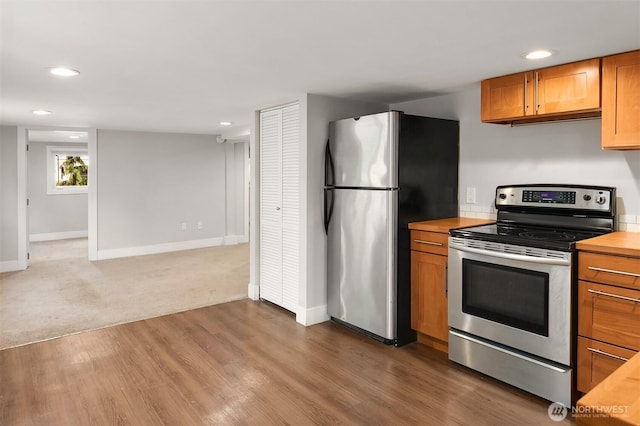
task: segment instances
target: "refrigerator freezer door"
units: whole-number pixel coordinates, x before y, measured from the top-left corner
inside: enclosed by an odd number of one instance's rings
[[[396,231],[397,190],[332,189],[331,196],[333,200],[333,214],[328,226],[328,313],[332,317],[389,340],[396,339]]]
[[[331,156],[333,169],[326,182],[327,186],[346,187],[385,188],[396,188],[398,184],[398,178],[397,157],[399,112],[388,112],[335,121],[330,123],[329,155]]]

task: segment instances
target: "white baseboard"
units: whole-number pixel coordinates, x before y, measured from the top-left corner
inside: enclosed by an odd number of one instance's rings
[[[248,235],[240,235],[242,236],[238,236],[238,243],[247,243],[249,242],[249,238]]]
[[[248,286],[248,298],[255,301],[259,300],[260,293],[259,290],[259,286],[255,285],[256,284],[249,283]]]
[[[327,305],[322,305],[306,309],[299,306],[295,321],[305,326],[309,326],[327,321],[331,318],[327,315]]]
[[[6,272],[19,271],[25,269],[20,267],[20,264],[18,260],[15,260],[11,261],[6,261],[0,262],[0,273]]]
[[[218,246],[223,245],[223,238],[211,238],[207,239],[202,239],[178,242],[152,245],[131,247],[127,248],[103,250],[98,250],[97,257],[98,260],[145,255],[162,253],[185,250]]]
[[[73,231],[61,232],[49,233],[29,234],[29,241],[32,242],[47,241],[68,239],[79,238],[84,238],[88,237],[88,230],[83,230],[81,231]]]
[[[223,245],[234,245],[238,244],[238,236],[234,235],[228,235],[223,238]]]

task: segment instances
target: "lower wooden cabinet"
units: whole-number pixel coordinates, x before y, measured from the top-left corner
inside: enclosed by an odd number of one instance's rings
[[[415,251],[411,251],[411,325],[414,330],[444,342],[448,341],[447,278],[447,256]]]
[[[417,331],[417,340],[422,344],[443,352],[448,352],[448,300],[447,296],[448,288],[448,246],[449,230],[459,228],[492,224],[494,220],[458,217],[410,223],[411,277],[411,328]]]
[[[579,296],[578,313],[577,390],[585,393],[589,391],[640,350],[640,257],[578,251],[578,292]]]
[[[607,377],[625,362],[637,353],[634,351],[583,337],[578,337],[577,360],[577,390],[586,393]]]
[[[640,291],[626,288],[584,281],[579,281],[579,335],[603,342],[609,342],[621,347],[631,349],[636,351],[640,350]]]

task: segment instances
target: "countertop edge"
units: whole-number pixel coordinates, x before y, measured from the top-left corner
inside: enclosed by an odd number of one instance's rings
[[[455,229],[496,223],[494,219],[483,219],[463,217],[454,217],[452,218],[448,218],[414,222],[408,224],[408,228],[412,230],[442,233],[448,234],[450,229]]]

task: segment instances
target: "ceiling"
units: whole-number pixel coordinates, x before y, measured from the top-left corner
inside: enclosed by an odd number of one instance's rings
[[[594,0],[356,1],[258,1],[132,0],[128,1],[0,0],[0,124],[69,128],[88,127],[129,130],[215,134],[233,138],[247,134],[255,109],[271,106],[306,92],[390,103],[422,98],[464,89],[490,77],[640,48],[640,0]],[[535,47],[556,50],[558,55],[531,63],[519,55]],[[81,71],[78,77],[64,78],[48,74],[47,68],[63,65]],[[54,112],[48,116],[35,116],[30,111],[40,108]],[[219,121],[231,121],[234,125],[222,127]]]

